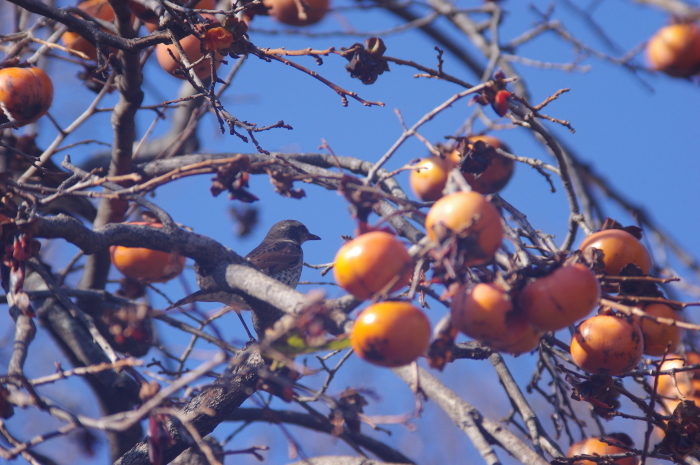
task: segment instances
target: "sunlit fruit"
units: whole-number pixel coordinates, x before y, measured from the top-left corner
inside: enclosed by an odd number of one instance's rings
[[[696,379],[689,379],[688,384],[678,383],[677,388],[672,386],[668,392],[662,393],[660,389],[656,392],[663,398],[659,401],[669,412],[673,412],[676,407],[683,401],[691,401],[700,407],[700,380]],[[677,378],[682,373],[680,372],[675,374]],[[666,377],[670,377],[670,375],[660,375]],[[664,411],[664,409],[659,409],[660,413]]]
[[[523,340],[531,330],[530,325],[521,313],[515,311],[512,300],[506,291],[496,283],[480,283],[472,287],[463,284],[452,299],[450,308],[454,326],[463,333],[496,350],[503,350]]]
[[[170,253],[144,248],[138,248],[118,246],[110,246],[110,253],[111,262],[121,273],[130,278],[146,282],[166,282],[178,276],[184,269],[186,258],[176,253]],[[134,222],[128,224],[139,225],[145,225],[160,228],[163,226],[157,223]]]
[[[623,268],[628,264],[632,263],[638,266],[644,274],[649,274],[652,266],[651,258],[645,246],[635,237],[631,234],[621,229],[607,229],[592,234],[585,239],[580,246],[580,250],[584,250],[590,247],[600,249],[604,254],[603,260],[605,273],[612,276],[618,276]]]
[[[77,5],[78,8],[93,17],[106,21],[111,22],[115,20],[115,15],[113,10],[107,0],[88,0]],[[61,38],[66,47],[84,53],[90,60],[96,60],[97,56],[97,52],[95,46],[89,41],[77,33],[68,30]]]
[[[170,74],[180,79],[185,79],[185,75],[179,62],[180,58],[180,54],[177,48],[172,44],[165,44],[161,43],[156,46],[156,57],[158,62],[163,69]],[[194,63],[201,59],[204,55],[201,49],[201,42],[199,38],[194,35],[189,35],[180,40],[180,44],[184,50],[190,64]],[[194,66],[195,74],[201,79],[205,79],[211,76],[211,60],[207,58],[203,60]],[[222,55],[217,53],[214,62],[214,68],[217,69],[221,64]],[[208,15],[201,15],[205,18],[215,20],[214,16]]]
[[[52,104],[54,92],[53,84],[49,77],[41,68],[33,67],[22,68],[16,67],[0,68],[0,125],[12,121],[15,126],[19,127],[34,122],[46,113]]]
[[[625,318],[612,315],[597,315],[584,321],[577,327],[570,344],[570,353],[575,364],[580,368],[590,373],[605,373],[615,376],[623,374],[635,368],[642,358],[643,340],[640,328],[633,322]]]
[[[635,315],[634,320],[639,326],[642,331],[644,339],[644,355],[660,356],[667,352],[674,353],[680,346],[684,333],[683,329],[676,326],[657,322],[647,318],[643,318]],[[664,303],[653,303],[644,307],[642,310],[655,318],[668,319],[675,321],[682,321],[681,314]]]
[[[673,24],[662,28],[649,40],[646,51],[647,59],[652,69],[677,77],[688,77],[700,71],[700,27],[692,22],[685,24]]]
[[[263,0],[264,6],[268,8],[269,15],[282,23],[294,26],[306,26],[314,24],[322,20],[328,11],[329,7],[329,0]]]
[[[599,456],[614,455],[628,453],[629,451],[621,447],[606,443],[609,442],[624,445],[629,447],[633,446],[631,440],[627,443],[618,439],[614,433],[613,435],[602,437],[608,442],[603,442],[597,437],[588,438],[578,442],[571,446],[566,456],[571,457],[582,455],[592,455]],[[620,465],[635,465],[639,464],[639,457],[632,456],[615,460],[609,463]],[[573,465],[594,465],[601,462],[582,459],[570,463]],[[627,436],[626,440],[630,440]]]
[[[679,371],[673,374],[661,374],[658,378],[657,392],[662,396],[677,399],[697,391],[700,396],[700,368],[695,370]],[[670,371],[674,369],[679,369],[696,364],[700,364],[700,354],[693,352],[688,352],[683,356],[671,353],[666,356],[666,360],[660,365],[660,371]],[[653,379],[649,381],[653,383]]]
[[[498,210],[482,195],[476,192],[471,191],[451,194],[443,197],[434,204],[426,216],[425,226],[429,237],[433,240],[442,241],[454,234],[468,240],[469,251],[467,265],[474,265],[483,263],[491,259],[501,244],[503,236],[503,228]]]
[[[487,168],[478,176],[471,173],[464,173],[465,178],[474,191],[484,194],[490,194],[498,192],[504,188],[512,176],[516,163],[512,160],[495,153],[493,158]],[[510,153],[511,151],[503,142],[494,137],[485,135],[474,136],[469,138],[469,143],[474,143],[480,141],[497,149],[501,149]]]
[[[437,200],[443,196],[443,191],[446,185],[449,175],[450,170],[455,166],[450,159],[437,156],[432,156],[422,160],[415,165],[415,169],[410,172],[410,184],[413,191],[417,197],[424,201],[432,201]]]
[[[572,265],[560,267],[550,274],[534,281],[526,286],[522,291],[518,299],[518,304],[532,325],[544,331],[555,331],[563,328],[588,315],[596,306],[600,297],[600,285],[594,273],[588,268],[580,263]]]
[[[350,336],[352,348],[358,356],[374,364],[386,367],[396,367],[405,365],[414,361],[427,350],[430,339],[430,323],[422,311],[409,303],[403,302],[386,301],[371,305],[360,313],[355,322]]]
[[[342,246],[336,254],[334,266],[334,274],[336,282],[344,289],[360,299],[368,299],[378,292],[386,288],[392,281],[397,281],[391,288],[392,292],[408,284],[410,280],[412,269],[412,259],[405,247],[394,235],[383,231],[374,231],[361,235]]]

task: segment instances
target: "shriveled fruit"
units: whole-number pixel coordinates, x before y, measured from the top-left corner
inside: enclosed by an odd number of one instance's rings
[[[443,241],[452,234],[468,240],[469,253],[466,265],[474,265],[483,263],[491,259],[500,246],[503,236],[503,228],[498,210],[482,195],[476,192],[471,191],[451,194],[443,197],[434,204],[427,215],[425,225],[428,235],[432,240]]]
[[[596,306],[600,297],[600,285],[594,273],[588,268],[580,263],[572,265],[560,267],[550,274],[527,285],[522,291],[518,300],[519,307],[525,314],[531,324],[543,331],[555,331],[568,326],[589,314]]]
[[[684,333],[683,329],[672,325],[657,322],[647,318],[639,317],[635,315],[634,320],[639,326],[642,331],[644,342],[644,355],[660,356],[667,352],[675,352],[680,346]],[[669,319],[675,321],[683,321],[680,313],[674,310],[668,305],[661,303],[653,303],[644,307],[643,311],[654,317],[664,319]]]
[[[268,8],[269,15],[282,23],[294,26],[308,26],[316,23],[322,20],[328,11],[330,2],[329,0],[263,0],[264,6]]]
[[[356,320],[350,335],[351,344],[356,354],[365,360],[377,365],[388,367],[396,367],[405,365],[414,361],[427,350],[430,338],[430,324],[426,316],[421,310],[406,302],[398,302],[386,301],[374,304],[363,310]]]
[[[161,43],[156,46],[156,57],[158,62],[163,69],[170,74],[180,79],[185,79],[185,75],[180,71],[181,67],[179,61],[181,56],[177,48],[172,44],[165,44]],[[201,59],[204,55],[201,49],[201,42],[199,38],[194,35],[189,35],[180,40],[180,44],[185,52],[189,62],[193,63]],[[205,59],[194,66],[195,74],[201,79],[205,79],[211,76],[211,59]],[[214,62],[214,68],[217,69],[222,64],[219,60],[223,59],[223,55],[217,53]],[[206,19],[210,19],[218,23],[213,15],[201,15]]]
[[[437,200],[443,196],[443,191],[446,185],[450,171],[455,165],[450,159],[437,156],[432,156],[422,160],[414,166],[417,168],[410,172],[410,184],[413,191],[417,197],[424,201],[433,201]]]
[[[120,307],[103,306],[99,323],[104,324],[106,335],[111,346],[118,352],[127,353],[133,357],[143,357],[153,345],[154,339],[154,330],[152,320],[149,316],[148,307],[144,304],[133,305],[127,304]]]
[[[412,269],[411,265],[412,259],[405,247],[394,235],[383,231],[373,231],[361,235],[341,247],[335,257],[334,272],[335,279],[339,286],[360,299],[368,299],[378,292],[382,290],[398,277],[391,289],[392,293],[409,283]]]
[[[643,342],[641,331],[637,325],[626,318],[610,315],[597,315],[584,321],[577,327],[570,344],[570,353],[575,364],[582,369],[591,373],[605,373],[615,376],[621,375],[635,368],[642,358]]]
[[[12,121],[15,126],[19,127],[34,122],[46,113],[52,104],[54,92],[53,84],[49,77],[41,68],[33,67],[24,68],[16,67],[0,68],[0,125]]]
[[[652,69],[677,77],[688,77],[700,71],[700,27],[692,22],[685,24],[673,24],[662,28],[648,41],[646,53],[647,59]]]
[[[77,7],[92,17],[106,21],[111,22],[115,20],[115,13],[107,0],[88,0],[77,5]],[[95,46],[89,41],[77,33],[68,30],[61,38],[66,47],[70,49],[82,52],[92,60],[96,60],[97,56],[97,52]]]
[[[627,444],[615,437],[617,435],[611,435],[602,437],[606,442],[601,441],[601,438],[597,437],[588,438],[578,442],[571,446],[566,456],[571,457],[582,455],[593,455],[600,456],[621,454],[629,452],[625,449],[613,444],[625,445],[629,447],[633,446],[631,441]],[[640,457],[632,456],[615,460],[609,463],[620,465],[637,465]],[[593,465],[600,462],[596,461],[582,459],[572,462],[572,465]]]
[[[632,263],[638,266],[644,274],[648,274],[651,270],[652,264],[651,258],[645,246],[635,237],[631,234],[621,229],[607,229],[592,234],[585,239],[580,246],[580,250],[584,250],[590,247],[600,249],[604,254],[603,260],[605,273],[612,276],[617,276],[620,272],[627,264]]]
[[[515,162],[496,153],[487,168],[478,176],[471,173],[464,173],[465,178],[474,191],[484,194],[490,194],[498,192],[504,188],[512,176],[515,166]],[[491,136],[485,135],[469,137],[469,143],[474,143],[480,141],[497,149],[501,149],[507,152],[512,152],[501,140]]]
[[[121,273],[130,278],[146,282],[166,282],[178,276],[184,269],[186,258],[176,253],[163,252],[151,249],[117,246],[110,246],[110,253],[111,262]],[[160,228],[163,226],[157,223],[135,222],[128,224],[139,225],[145,225]]]
[[[521,313],[515,311],[509,295],[500,285],[492,283],[479,283],[471,288],[466,285],[460,287],[452,300],[450,308],[454,326],[463,333],[496,350],[505,350],[522,341],[531,330],[531,326]]]

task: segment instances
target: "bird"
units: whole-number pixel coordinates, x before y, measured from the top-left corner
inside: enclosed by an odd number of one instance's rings
[[[312,234],[304,224],[295,220],[283,220],[273,225],[260,244],[247,254],[244,258],[265,274],[290,287],[295,288],[298,284],[303,266],[303,255],[302,244],[310,240],[321,240],[319,236]],[[250,310],[238,295],[221,291],[200,290],[177,301],[166,310],[197,302],[221,302],[232,308],[240,315],[240,310]],[[262,311],[253,311],[254,326],[257,333],[260,334],[282,316],[280,311],[270,307]]]

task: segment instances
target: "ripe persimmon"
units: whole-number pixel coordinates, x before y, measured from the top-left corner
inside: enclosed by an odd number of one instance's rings
[[[10,67],[0,69],[0,125],[12,121],[16,127],[24,126],[37,120],[47,112],[53,102],[54,88],[51,79],[41,68],[35,67]]]
[[[644,339],[644,355],[660,356],[667,352],[673,353],[679,348],[683,338],[684,330],[677,326],[661,323],[634,315],[634,320],[639,326],[642,331]],[[652,316],[658,318],[663,318],[678,321],[683,321],[680,313],[676,311],[668,305],[661,303],[653,303],[644,307],[642,310]]]
[[[621,447],[609,443],[615,443],[630,447],[634,445],[625,434],[625,440],[620,440],[621,433],[611,435],[602,437],[606,442],[602,441],[600,437],[591,437],[578,442],[571,446],[566,456],[573,457],[580,455],[592,455],[601,456],[621,454],[629,452]],[[611,463],[618,465],[635,465],[639,464],[639,457],[633,456],[615,460]],[[573,465],[593,465],[599,462],[590,460],[581,459],[570,463]],[[627,439],[629,442],[625,443]]]
[[[155,52],[157,60],[163,70],[180,79],[185,79],[185,74],[176,71],[181,70],[180,59],[180,54],[176,46],[172,43],[168,44],[161,43],[156,46]],[[179,41],[190,63],[194,63],[201,59],[204,55],[201,48],[201,40],[194,35],[189,35]],[[211,59],[205,59],[194,66],[195,74],[201,79],[205,79],[211,76]],[[215,53],[214,67],[216,70],[220,66],[223,55]],[[204,14],[202,17],[213,20],[217,24],[219,23],[214,16]]]
[[[123,274],[128,277],[137,280],[147,282],[166,282],[178,276],[184,269],[186,258],[176,253],[169,253],[146,248],[115,246],[110,246],[110,256],[112,264]],[[132,222],[133,225],[145,225],[159,228],[163,227],[160,223],[137,222]]]
[[[490,194],[498,192],[506,186],[513,174],[515,166],[515,162],[511,159],[507,158],[495,153],[493,158],[487,168],[481,174],[477,176],[472,173],[464,173],[465,178],[474,191],[483,194]],[[480,135],[469,137],[469,143],[474,143],[480,141],[491,146],[496,149],[501,149],[507,152],[511,151],[506,144],[499,139],[488,135]]]
[[[412,259],[405,247],[394,235],[383,231],[373,231],[361,235],[343,245],[336,254],[334,268],[334,276],[338,285],[359,299],[369,299],[396,279],[396,283],[392,286],[391,291],[395,291],[408,284],[411,278],[412,266]]]
[[[377,365],[388,367],[396,367],[405,365],[414,361],[427,350],[430,340],[430,324],[427,317],[421,310],[406,302],[386,301],[371,305],[361,312],[354,324],[350,337],[352,347],[356,354],[365,360]]]
[[[532,324],[528,324],[527,329],[521,337],[513,343],[500,345],[498,350],[516,356],[535,350],[539,345],[540,340],[544,333],[544,332],[536,328]]]
[[[88,0],[77,5],[78,8],[94,18],[100,19],[112,23],[115,19],[114,11],[107,0]],[[67,31],[62,35],[61,39],[67,48],[84,53],[91,60],[96,60],[97,56],[97,51],[94,45],[89,41],[77,33],[71,31]]]
[[[693,393],[697,392],[700,398],[700,368],[695,370],[679,371],[673,374],[660,374],[658,378],[657,392],[662,396],[673,399],[680,399]],[[668,354],[665,361],[660,365],[660,371],[668,371],[682,368],[700,363],[700,354],[693,352],[687,352],[684,357],[676,354]]]
[[[574,363],[580,368],[592,374],[605,373],[615,376],[621,375],[635,368],[642,358],[643,352],[643,340],[640,328],[633,322],[624,317],[602,314],[591,317],[579,324],[571,340],[570,351]]]
[[[519,308],[523,311],[531,324],[543,331],[555,331],[568,326],[589,314],[596,306],[600,297],[600,284],[594,273],[589,268],[579,263],[573,265],[560,267],[550,274],[534,281],[523,288],[518,299]]]
[[[268,8],[268,14],[280,22],[288,25],[297,26],[308,26],[316,23],[322,20],[328,11],[330,2],[329,0],[263,0],[264,6]]]
[[[433,240],[442,241],[454,234],[462,238],[469,239],[469,252],[466,264],[471,265],[481,264],[490,260],[498,249],[503,237],[503,228],[498,210],[482,195],[476,192],[459,192],[445,196],[436,202],[428,212],[425,223],[428,236]]]
[[[438,156],[432,156],[422,160],[415,165],[415,169],[410,172],[410,186],[417,197],[424,201],[434,201],[441,198],[447,182],[450,170],[455,166],[451,159]]]
[[[700,71],[700,27],[693,23],[685,23],[681,24],[673,24],[662,28],[648,41],[646,52],[647,59],[652,69],[677,77],[688,77]]]
[[[472,287],[465,285],[461,286],[452,299],[450,307],[453,324],[459,331],[496,350],[505,350],[524,340],[533,329],[523,315],[515,310],[509,295],[500,285],[493,283],[479,283]]]
[[[644,274],[648,274],[651,270],[652,264],[651,258],[646,248],[635,236],[621,229],[609,229],[599,231],[590,235],[582,243],[579,250],[584,250],[591,247],[601,250],[604,254],[603,260],[605,273],[612,276],[617,276],[620,272],[627,264],[632,263],[638,266]]]

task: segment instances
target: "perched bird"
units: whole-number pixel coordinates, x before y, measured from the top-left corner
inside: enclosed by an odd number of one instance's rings
[[[310,233],[305,225],[295,220],[283,220],[273,225],[261,243],[244,257],[261,271],[271,277],[290,287],[295,288],[299,281],[303,266],[303,253],[301,245],[308,240],[321,240],[319,236]],[[227,292],[200,290],[176,302],[169,309],[199,301],[208,302],[222,302],[237,311],[249,309],[239,296]],[[254,325],[258,335],[277,320],[282,315],[277,312],[266,309],[263,313],[254,311]]]
[[[299,281],[303,266],[303,253],[301,245],[308,240],[321,240],[319,236],[310,233],[304,224],[294,220],[284,220],[273,225],[261,243],[245,257],[264,273],[288,286],[295,288]]]

